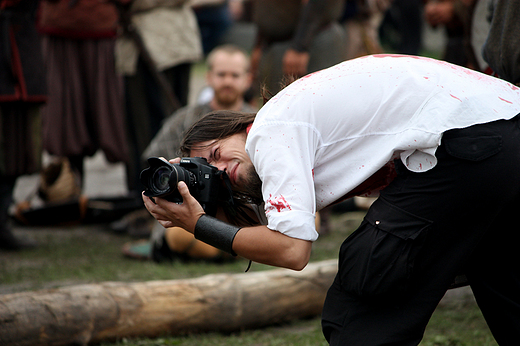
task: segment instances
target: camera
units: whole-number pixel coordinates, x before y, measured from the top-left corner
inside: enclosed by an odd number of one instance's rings
[[[176,203],[182,203],[182,198],[177,188],[178,181],[185,181],[190,193],[201,205],[207,214],[213,216],[216,214],[218,196],[223,185],[221,176],[224,172],[209,164],[205,158],[199,157],[194,157],[182,158],[179,164],[172,164],[156,157],[148,158],[149,167],[144,169],[140,175],[140,179],[145,188],[145,196],[152,197],[160,197]]]

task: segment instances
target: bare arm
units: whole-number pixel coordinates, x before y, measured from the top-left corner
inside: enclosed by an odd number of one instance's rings
[[[270,265],[298,270],[304,269],[309,260],[312,243],[308,241],[292,238],[276,231],[272,231],[265,226],[243,227],[236,235],[233,242],[233,250],[239,255],[253,261]],[[191,196],[185,182],[179,182],[178,189],[184,201],[182,204],[173,203],[161,198],[155,198],[155,203],[149,198],[143,195],[143,199],[145,206],[148,210],[159,222],[164,227],[180,227],[194,234],[195,226],[199,218],[204,215],[204,211],[198,202]]]
[[[259,263],[296,270],[302,270],[308,263],[311,251],[312,242],[304,240],[289,237],[279,232],[268,229],[266,226],[243,227],[237,234],[233,243],[233,250],[239,255]]]

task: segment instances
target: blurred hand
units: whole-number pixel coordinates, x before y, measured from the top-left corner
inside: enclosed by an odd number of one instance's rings
[[[429,1],[425,6],[424,11],[425,15],[425,19],[431,27],[436,27],[439,25],[445,25],[451,22],[454,18],[454,10],[453,1],[447,0],[449,1]]]
[[[369,9],[371,13],[375,13],[382,12],[386,11],[390,6],[392,4],[393,0],[367,0],[366,2]]]
[[[241,20],[244,14],[244,5],[242,0],[230,0],[228,3],[229,13],[230,11],[231,16],[234,21],[238,21]]]
[[[308,52],[299,52],[293,49],[288,49],[285,53],[282,60],[283,68],[283,74],[289,76],[293,76],[297,78],[307,74],[308,63],[310,57]]]

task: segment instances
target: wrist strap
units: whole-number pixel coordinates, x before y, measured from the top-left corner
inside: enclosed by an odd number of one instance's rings
[[[232,246],[233,241],[236,234],[241,228],[224,222],[208,215],[204,214],[199,219],[196,224],[194,232],[195,238],[216,248],[224,251],[236,256],[237,254],[233,251]]]

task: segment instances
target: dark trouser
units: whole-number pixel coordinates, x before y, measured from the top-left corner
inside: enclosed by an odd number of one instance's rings
[[[520,208],[520,130],[517,118],[510,121],[500,121],[446,132],[436,154],[439,163],[431,170],[421,173],[409,172],[399,160],[396,166],[399,175],[381,194],[380,198],[371,207],[359,229],[346,239],[340,250],[338,274],[328,293],[323,311],[322,331],[331,345],[417,345],[432,314],[456,275],[462,272],[466,273],[477,301],[495,338],[500,345],[517,345],[520,339],[520,254],[518,250],[520,234],[517,218]]]

